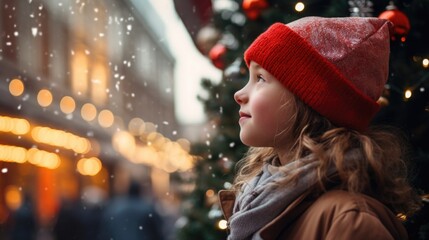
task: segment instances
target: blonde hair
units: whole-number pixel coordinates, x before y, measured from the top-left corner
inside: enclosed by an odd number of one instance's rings
[[[404,159],[406,155],[404,138],[391,128],[371,128],[364,133],[336,126],[295,97],[296,111],[293,128],[290,132],[296,140],[291,150],[291,160],[301,158],[312,153],[319,160],[318,175],[319,190],[324,192],[328,188],[327,183],[332,181],[327,174],[328,166],[335,165],[340,187],[354,193],[365,193],[379,200],[397,213],[410,214],[418,209],[419,203],[417,196],[407,181],[407,168]],[[244,184],[261,172],[263,163],[276,157],[276,153],[273,148],[257,148],[251,147],[244,158],[238,164],[239,169],[234,182],[233,189],[239,191]]]

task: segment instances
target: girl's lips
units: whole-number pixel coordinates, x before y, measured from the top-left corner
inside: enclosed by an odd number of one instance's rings
[[[240,111],[239,114],[240,117],[239,122],[240,123],[246,120],[247,119],[251,118],[251,117],[250,115]]]
[[[248,114],[240,111],[239,114],[240,118],[244,117],[248,118],[252,117]]]

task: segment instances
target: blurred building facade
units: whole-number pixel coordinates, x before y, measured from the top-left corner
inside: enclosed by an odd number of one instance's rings
[[[175,61],[162,38],[163,25],[147,1],[128,0],[84,1],[31,0],[27,1],[0,0],[0,195],[0,225],[6,220],[11,210],[16,209],[21,205],[23,192],[28,192],[34,198],[38,220],[48,225],[57,212],[62,197],[78,197],[84,187],[95,184],[110,194],[121,189],[121,181],[137,176],[142,181],[150,181],[154,184],[153,189],[159,196],[170,191],[169,173],[190,169],[193,157],[189,155],[189,141],[180,137],[181,127],[175,119],[174,102],[174,71]]]

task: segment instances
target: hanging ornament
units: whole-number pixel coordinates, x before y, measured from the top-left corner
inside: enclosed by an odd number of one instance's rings
[[[211,25],[206,25],[199,30],[196,37],[196,44],[198,49],[202,54],[206,56],[213,47],[221,38],[221,32],[213,26]]]
[[[242,5],[242,7],[247,17],[252,20],[256,20],[261,14],[261,12],[267,8],[268,8],[268,4],[267,0],[243,0]]]
[[[381,107],[385,107],[389,105],[389,101],[386,97],[382,96],[377,100],[377,102]]]
[[[397,9],[392,0],[386,8],[386,11],[382,12],[379,16],[380,19],[385,19],[391,21],[393,24],[393,33],[392,40],[396,40],[397,38],[401,39],[402,42],[405,42],[407,34],[409,33],[410,27],[410,23],[408,18],[404,13]]]
[[[350,10],[350,16],[359,17],[372,17],[373,15],[373,4],[371,1],[367,0],[352,0],[348,1],[350,7],[349,12]]]
[[[209,57],[212,62],[214,66],[222,70],[225,68],[225,60],[227,51],[227,47],[224,44],[218,43],[209,51]]]

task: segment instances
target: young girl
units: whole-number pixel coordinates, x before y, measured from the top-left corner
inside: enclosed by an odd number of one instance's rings
[[[389,59],[389,34],[390,22],[375,18],[330,18],[306,17],[286,25],[278,23],[273,25],[256,39],[245,52],[244,57],[249,70],[249,82],[233,96],[240,107],[240,140],[251,148],[243,160],[232,190],[224,190],[219,193],[221,207],[229,224],[229,240],[257,239],[407,239],[407,233],[395,214],[407,214],[418,208],[419,203],[406,181],[406,173],[401,142],[397,136],[384,129],[369,127],[370,121],[379,109],[377,102],[387,80]]]

